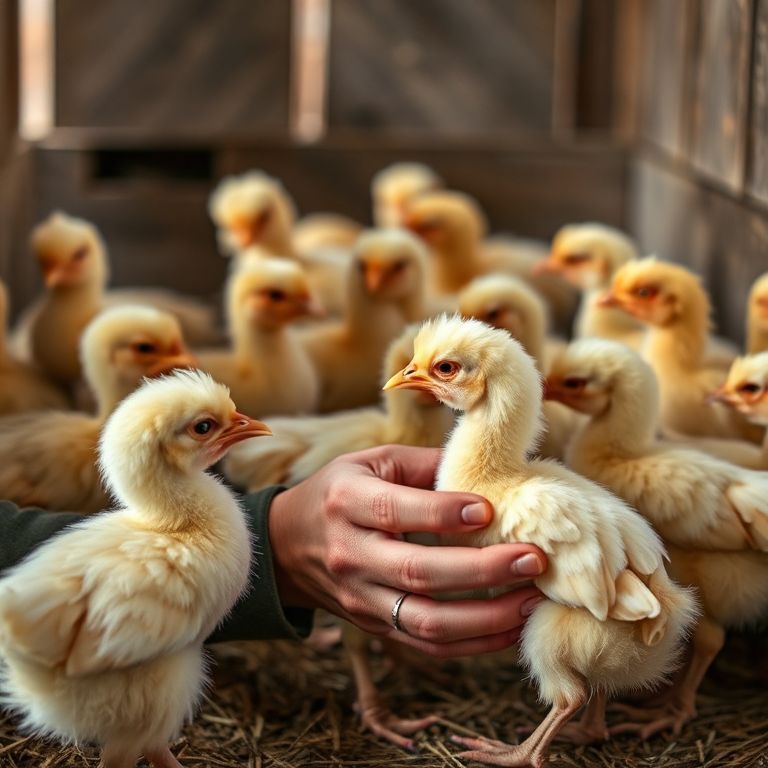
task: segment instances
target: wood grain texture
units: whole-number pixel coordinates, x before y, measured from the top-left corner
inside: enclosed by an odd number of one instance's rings
[[[398,135],[475,136],[493,134],[510,137],[548,134],[552,124],[555,16],[555,0],[417,0],[332,0],[329,100],[329,124],[331,130],[361,130]]]
[[[206,137],[236,132],[260,135],[286,133],[288,121],[290,35],[290,3],[280,0],[166,0],[146,6],[121,0],[103,0],[85,5],[78,0],[56,0],[56,124],[63,126],[129,126],[140,132],[172,131]]]
[[[14,144],[18,127],[19,105],[18,100],[19,94],[18,85],[19,81],[18,58],[18,7],[17,0],[0,0],[0,172]]]
[[[768,0],[758,0],[755,16],[754,45],[754,55],[751,84],[751,113],[749,162],[747,179],[749,192],[768,205]]]
[[[699,37],[694,102],[694,141],[692,161],[697,170],[730,189],[741,192],[744,184],[749,86],[749,71],[751,44],[752,0],[701,0],[696,6],[699,10]]]

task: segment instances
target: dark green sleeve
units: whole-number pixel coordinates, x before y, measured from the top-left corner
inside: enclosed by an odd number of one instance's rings
[[[253,563],[249,589],[207,642],[242,641],[268,639],[300,639],[307,636],[312,629],[313,611],[304,609],[282,608],[277,592],[268,533],[268,517],[271,500],[283,489],[277,486],[244,497],[243,506],[253,538]],[[21,508],[8,501],[0,501],[0,573],[17,563],[47,539],[67,526],[82,519],[81,515],[66,513],[53,513],[34,508]]]

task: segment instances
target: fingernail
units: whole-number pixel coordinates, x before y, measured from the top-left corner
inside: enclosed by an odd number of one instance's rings
[[[475,502],[464,507],[461,512],[461,518],[464,523],[470,525],[478,525],[487,523],[490,519],[489,511],[486,505],[480,502]]]
[[[522,556],[512,561],[511,568],[513,575],[529,577],[539,575],[543,573],[543,564],[537,555],[530,553]]]
[[[530,616],[533,612],[535,608],[544,598],[541,596],[535,596],[530,598],[523,602],[521,606],[520,611],[521,616],[526,617]]]

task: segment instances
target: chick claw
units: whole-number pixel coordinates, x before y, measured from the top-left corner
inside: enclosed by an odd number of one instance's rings
[[[405,737],[425,729],[437,722],[439,718],[435,715],[419,719],[403,719],[398,717],[386,708],[376,707],[361,711],[361,720],[364,726],[377,736],[387,740],[403,749],[414,750],[414,740]]]
[[[663,731],[671,728],[673,734],[677,736],[681,733],[683,726],[695,717],[697,713],[695,708],[679,704],[671,704],[665,707],[648,709],[637,708],[623,705],[622,710],[626,713],[638,719],[640,722],[627,722],[610,728],[610,734],[615,735],[627,733],[637,734],[643,739],[647,739]]]
[[[499,741],[479,738],[463,737],[455,735],[450,738],[455,743],[470,748],[469,751],[458,753],[455,757],[464,760],[471,760],[491,765],[506,766],[510,768],[541,768],[544,764],[544,756],[540,754],[535,754],[533,749],[528,748],[524,745],[515,746]]]

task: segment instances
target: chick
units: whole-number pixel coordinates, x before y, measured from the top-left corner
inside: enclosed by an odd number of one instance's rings
[[[376,403],[379,397],[381,362],[388,346],[403,330],[409,322],[422,319],[425,315],[424,281],[426,257],[418,240],[405,231],[395,229],[367,230],[357,241],[347,279],[346,315],[344,319],[302,330],[302,339],[321,380],[320,412],[337,411]]]
[[[734,437],[759,441],[761,437],[746,421],[729,412],[720,404],[708,402],[706,397],[726,378],[723,369],[707,367],[704,357],[710,323],[710,304],[707,295],[696,276],[683,267],[649,257],[625,264],[614,276],[611,289],[601,301],[604,306],[620,308],[649,326],[647,341],[643,350],[644,357],[651,364],[659,381],[661,401],[661,425],[666,430],[692,436]]]
[[[484,239],[487,229],[485,214],[474,199],[462,193],[450,191],[438,191],[419,195],[408,204],[405,212],[404,225],[424,240],[430,251],[430,291],[438,295],[455,293],[477,276],[490,272],[502,272],[523,278],[546,298],[557,322],[569,318],[575,305],[575,291],[559,278],[549,275],[535,275],[534,269],[542,254],[541,248],[533,248],[528,244],[485,244]]]
[[[545,372],[552,353],[565,345],[562,341],[548,338],[546,333],[548,321],[546,306],[537,293],[518,278],[501,274],[491,274],[474,280],[459,293],[459,312],[464,317],[478,319],[490,325],[507,331],[520,342],[524,349],[534,360],[540,372]],[[544,431],[537,449],[538,454],[545,457],[563,459],[568,441],[583,418],[558,403],[543,403]]]
[[[199,351],[196,355],[199,367],[208,372],[217,380],[227,385],[239,406],[250,413],[291,414],[313,412],[318,404],[319,384],[312,362],[289,324],[298,319],[321,314],[321,309],[311,296],[306,276],[299,264],[286,260],[265,257],[253,260],[230,276],[227,289],[227,306],[228,324],[233,346],[231,350]]]
[[[751,355],[768,350],[768,273],[764,273],[754,281],[749,294],[747,316],[747,353]]]
[[[432,168],[421,163],[407,162],[398,162],[385,167],[374,176],[371,185],[371,190],[373,201],[373,220],[376,227],[398,227],[403,225],[403,219],[408,203],[421,193],[441,189],[444,185],[443,181]]]
[[[453,415],[428,394],[392,391],[383,394],[384,408],[376,407],[363,408],[311,418],[303,417],[289,418],[267,417],[274,436],[270,441],[256,441],[242,445],[230,452],[223,464],[224,473],[234,484],[252,491],[274,484],[295,485],[340,455],[381,445],[394,444],[434,447],[440,446],[453,423]],[[411,325],[390,346],[385,356],[384,371],[385,380],[403,367],[411,357],[417,326]]]
[[[101,748],[104,768],[128,768],[142,755],[157,768],[181,768],[168,746],[186,720],[191,719],[208,681],[203,641],[228,612],[246,587],[250,564],[250,536],[243,514],[233,494],[206,470],[237,442],[269,433],[267,426],[236,411],[226,388],[200,372],[181,372],[144,385],[118,407],[105,426],[99,449],[99,463],[106,482],[121,506],[75,525],[43,545],[0,580],[0,646],[6,702],[22,716],[25,728],[69,742],[95,741]]]
[[[301,253],[306,253],[325,248],[337,248],[350,249],[362,231],[363,226],[350,218],[337,214],[324,213],[326,214],[312,214],[302,217],[293,228],[293,242],[297,250]]]
[[[584,340],[572,344],[554,365],[547,380],[546,396],[591,416],[591,420],[572,441],[567,456],[570,467],[615,492],[638,509],[670,546],[671,572],[678,580],[696,587],[702,599],[703,615],[694,635],[692,659],[669,710],[646,727],[645,734],[671,724],[678,733],[683,724],[695,715],[695,694],[708,667],[723,644],[725,627],[741,625],[768,615],[768,490],[768,473],[745,470],[698,451],[660,442],[654,437],[659,401],[654,372],[637,354],[620,343],[598,340]]]
[[[639,321],[618,309],[602,306],[599,300],[610,286],[613,275],[624,264],[639,257],[635,243],[625,234],[619,230],[599,223],[589,223],[564,225],[553,238],[549,257],[537,265],[537,271],[559,274],[580,290],[582,294],[578,313],[574,323],[574,337],[597,337],[621,341],[635,349],[640,349],[644,336],[644,327]]]
[[[551,704],[551,711],[530,737],[519,746],[455,736],[455,740],[471,749],[458,757],[503,766],[543,766],[552,739],[560,733],[584,741],[605,737],[604,707],[606,694],[656,685],[674,664],[681,641],[696,609],[690,594],[670,581],[664,569],[662,545],[646,521],[606,490],[552,461],[528,461],[526,455],[538,438],[541,414],[541,379],[532,360],[508,334],[477,321],[445,317],[426,323],[414,341],[414,359],[385,386],[426,390],[453,409],[464,412],[447,443],[438,472],[437,489],[482,493],[497,511],[491,524],[478,533],[440,536],[441,543],[485,546],[502,542],[521,541],[536,544],[549,555],[549,568],[534,582],[548,599],[535,608],[522,635],[521,653],[542,698]],[[585,704],[589,705],[582,725],[564,728],[568,720]]]
[[[52,409],[67,409],[70,404],[63,391],[57,387],[36,368],[14,358],[7,348],[6,326],[8,311],[8,295],[4,284],[0,281],[0,416],[21,412]]]
[[[98,512],[109,503],[95,463],[97,442],[105,421],[120,401],[133,391],[144,376],[156,376],[176,368],[191,365],[193,361],[184,350],[180,328],[174,317],[151,308],[124,306],[102,312],[87,328],[82,339],[82,359],[86,380],[95,393],[98,410],[97,416],[62,411],[21,414],[0,419],[0,495],[22,506],[30,505],[58,511]]]

